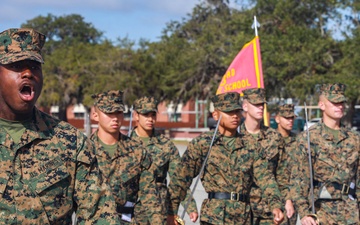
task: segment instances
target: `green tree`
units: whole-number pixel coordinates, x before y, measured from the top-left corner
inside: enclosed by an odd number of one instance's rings
[[[346,89],[347,103],[349,107],[344,122],[349,125],[353,124],[352,123],[352,119],[354,115],[355,111],[355,105],[359,103],[360,97],[360,52],[357,50],[360,39],[360,27],[353,30],[353,36],[341,42],[341,56],[339,60],[335,64],[330,73],[330,77],[333,82],[340,82],[346,84],[347,88]]]
[[[61,16],[55,16],[51,14],[46,15],[48,16],[38,16],[32,19],[21,25],[21,27],[28,27],[33,28],[44,34],[47,38],[47,42],[44,47],[45,54],[51,54],[51,52],[57,48],[65,46],[73,45],[79,42],[82,43],[89,43],[96,44],[101,42],[102,37],[103,33],[99,31],[90,23],[85,22],[83,17],[77,14],[73,14]]]
[[[262,26],[260,30],[262,57],[263,67],[266,87],[270,96],[289,97],[295,97],[303,100],[309,100],[315,91],[315,84],[319,82],[326,81],[326,74],[333,64],[338,51],[337,46],[331,35],[331,33],[326,27],[328,20],[336,16],[335,6],[335,2],[323,0],[319,1],[296,1],[292,0],[278,1],[270,1],[258,0],[254,9],[254,13],[257,14]]]
[[[75,14],[57,17],[49,14],[45,17],[39,16],[21,25],[21,27],[31,27],[46,35],[47,41],[44,47],[43,53],[45,61],[44,67],[45,83],[42,96],[39,100],[39,104],[47,106],[54,104],[59,105],[59,119],[66,121],[66,108],[75,101],[81,99],[83,86],[81,77],[83,73],[81,67],[85,62],[87,55],[83,55],[84,52],[91,52],[91,50],[100,40],[102,36],[102,32],[96,30],[91,23],[86,23],[82,16]]]
[[[165,68],[161,78],[163,90],[168,99],[182,101],[186,101],[192,98],[200,98],[205,99],[210,95],[214,95],[222,77],[231,61],[245,43],[250,40],[253,30],[247,37],[246,30],[251,30],[251,18],[246,22],[246,17],[242,14],[238,14],[229,7],[228,1],[216,0],[211,1],[203,1],[195,7],[187,20],[185,19],[181,22],[171,21],[163,31],[163,35],[161,40],[157,47],[157,55],[156,62]]]

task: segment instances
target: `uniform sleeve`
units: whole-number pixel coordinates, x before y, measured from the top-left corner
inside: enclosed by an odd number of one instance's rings
[[[257,186],[261,188],[263,195],[263,197],[268,199],[270,206],[272,210],[276,208],[282,209],[281,208],[282,205],[281,200],[281,196],[277,182],[276,183],[274,175],[269,169],[269,161],[266,157],[265,159],[264,152],[263,154],[259,154],[257,158],[254,161],[253,169],[254,171],[254,180]]]
[[[196,202],[194,198],[193,197],[190,201],[190,202],[186,211],[187,213],[188,214],[193,213],[195,213],[193,212],[198,213],[197,206]],[[185,200],[180,203],[182,204],[184,208],[188,202],[189,197],[190,197],[191,192],[190,188],[187,192],[187,194]]]
[[[201,155],[201,147],[198,143],[197,137],[189,143],[189,144],[184,154],[181,159],[180,165],[175,170],[172,177],[170,178],[169,191],[169,195],[170,203],[168,211],[168,215],[176,215],[178,211],[179,203],[184,200],[192,182],[193,178],[199,174],[203,161]]]
[[[356,178],[356,193],[358,204],[360,204],[360,174],[360,135],[356,135],[357,138],[355,139],[357,140],[355,144],[355,146],[358,146],[356,147],[355,147],[359,155],[357,165],[357,169],[356,173],[357,171]]]
[[[176,171],[181,163],[181,158],[178,150],[175,145],[171,142],[169,145],[169,147],[171,150],[168,172],[170,179],[171,180],[175,175]]]
[[[294,142],[289,145],[285,146],[280,157],[277,170],[276,173],[276,179],[278,183],[280,191],[282,195],[284,200],[289,200],[291,199],[290,194],[290,177],[291,173],[290,169],[292,164],[291,149],[291,144],[294,144]]]
[[[172,149],[171,152],[171,156],[170,160],[168,173],[169,173],[170,178],[173,177],[176,170],[179,166],[181,163],[181,158],[178,150],[175,145],[171,142],[170,147]],[[196,202],[194,198],[192,198],[188,206],[187,211],[188,214],[195,212],[197,213],[197,207]],[[186,205],[191,192],[190,188],[187,192],[187,194],[185,200],[180,203],[182,204],[184,208]],[[168,199],[167,197],[169,203],[167,205],[171,204],[170,203],[170,200],[168,195]]]
[[[309,208],[309,202],[308,200],[310,183],[309,182],[309,170],[308,157],[306,145],[307,141],[305,137],[299,136],[297,140],[296,144],[294,144],[292,149],[293,157],[296,162],[292,165],[290,184],[290,192],[292,195],[292,199],[300,215],[300,218],[302,218],[310,213]]]
[[[108,184],[104,182],[101,176],[95,154],[95,149],[93,143],[82,134],[79,131],[78,135],[77,146],[78,144],[77,164],[75,180],[75,189],[73,198],[77,207],[76,213],[78,220],[78,224],[119,224],[120,222],[116,210],[115,200],[111,194]]]
[[[152,163],[151,156],[145,148],[141,147],[143,154],[142,160],[143,170],[140,177],[139,186],[138,198],[141,203],[141,207],[152,210],[146,210],[147,215],[146,216],[152,224],[163,224],[165,218],[162,212],[162,208],[159,197],[157,190],[155,176],[155,172],[157,168],[156,164]]]

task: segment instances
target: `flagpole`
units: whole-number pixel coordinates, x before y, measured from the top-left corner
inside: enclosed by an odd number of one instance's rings
[[[264,124],[265,126],[269,126],[269,121],[267,109],[267,103],[265,103],[264,106],[264,116],[263,114]],[[252,27],[255,31],[255,35],[256,37],[258,36],[258,32],[257,27],[261,26],[260,25],[257,20],[255,15],[254,17],[254,21]]]
[[[249,42],[244,45],[240,51],[233,60],[229,66],[226,72],[223,76],[216,92],[216,95],[224,93],[231,91],[237,92],[241,94],[243,90],[250,88],[264,88],[261,57],[260,46],[257,28],[261,26],[254,15],[254,21],[252,25],[252,29],[255,29],[255,37]],[[269,126],[268,114],[266,104],[264,106],[264,125]]]

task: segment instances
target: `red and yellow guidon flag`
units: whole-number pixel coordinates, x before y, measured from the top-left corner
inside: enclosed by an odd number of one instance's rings
[[[217,90],[216,94],[220,94],[228,92],[239,92],[242,96],[242,90],[250,88],[264,88],[264,83],[263,78],[262,67],[259,38],[257,35],[253,40],[245,44],[230,65],[222,79],[220,84]]]

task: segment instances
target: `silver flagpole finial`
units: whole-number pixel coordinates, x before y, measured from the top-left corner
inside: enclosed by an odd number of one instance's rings
[[[253,29],[255,29],[255,36],[258,36],[258,33],[257,28],[260,27],[260,24],[257,20],[255,15],[254,17],[254,21],[251,27]]]

